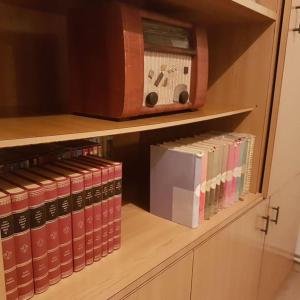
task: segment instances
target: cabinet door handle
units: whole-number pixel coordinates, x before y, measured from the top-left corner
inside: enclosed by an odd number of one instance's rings
[[[271,219],[269,220],[277,225],[278,224],[280,209],[279,205],[278,207],[272,207],[272,210],[276,211],[276,215],[275,219]]]
[[[300,25],[299,23],[299,27],[292,29],[293,32],[297,32],[300,33]]]
[[[266,220],[266,224],[265,229],[260,229],[260,231],[264,232],[267,236],[269,229],[269,223],[270,219],[269,216],[265,217],[267,216],[263,216],[262,219]]]

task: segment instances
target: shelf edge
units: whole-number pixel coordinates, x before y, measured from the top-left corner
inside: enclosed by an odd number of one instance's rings
[[[139,132],[152,130],[183,125],[201,122],[235,115],[252,112],[254,108],[245,108],[247,109],[242,109],[204,116],[192,118],[189,118],[181,120],[169,121],[161,123],[128,127],[95,131],[91,131],[56,135],[52,135],[31,137],[11,139],[0,140],[0,148],[4,148],[21,146],[39,144],[55,142],[59,142],[69,140],[76,140],[86,138],[91,138],[101,136],[117,135],[121,134]]]

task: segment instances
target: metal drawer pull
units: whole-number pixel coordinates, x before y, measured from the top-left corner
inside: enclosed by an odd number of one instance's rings
[[[269,223],[270,219],[269,216],[265,217],[264,215],[262,218],[262,219],[266,220],[266,225],[265,229],[260,229],[260,231],[264,232],[267,236],[269,229]]]
[[[300,23],[298,28],[296,28],[292,29],[293,32],[297,32],[300,33]]]
[[[270,221],[276,224],[278,224],[280,209],[279,205],[278,207],[271,207],[273,208],[271,209],[276,211],[276,215],[275,219],[270,219]]]

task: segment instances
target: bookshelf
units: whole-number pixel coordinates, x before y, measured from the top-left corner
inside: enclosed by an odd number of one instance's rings
[[[205,222],[203,225],[196,229],[191,229],[157,217],[132,204],[127,204],[123,206],[122,215],[123,228],[122,239],[122,248],[109,256],[104,258],[99,262],[87,267],[82,271],[73,274],[50,288],[47,292],[33,297],[37,300],[47,300],[60,298],[65,299],[108,299],[114,296],[118,299],[122,298],[133,289],[136,288],[162,270],[171,263],[176,261],[219,230],[229,224],[237,218],[259,203],[263,201],[261,194],[250,194],[229,208],[221,211],[210,220]]]
[[[4,76],[0,74],[0,148],[19,147],[27,145],[55,142],[100,136],[114,136],[117,153],[121,153],[124,160],[129,162],[126,168],[134,170],[147,164],[147,157],[138,150],[146,145],[145,141],[155,141],[155,137],[171,139],[179,134],[186,136],[193,132],[212,129],[251,133],[256,135],[251,193],[245,196],[243,200],[224,210],[195,230],[189,229],[154,216],[132,203],[147,201],[142,197],[126,197],[134,200],[123,206],[122,246],[120,250],[51,287],[47,292],[33,298],[38,300],[57,299],[93,299],[122,298],[210,238],[259,204],[265,205],[266,190],[262,187],[269,132],[270,114],[272,110],[272,97],[278,37],[281,18],[281,0],[186,0],[121,0],[144,8],[148,8],[186,20],[207,25],[210,54],[210,66],[207,104],[198,111],[162,115],[119,122],[69,114],[67,107],[68,65],[67,47],[68,43],[67,18],[68,9],[88,4],[83,0],[47,1],[29,0],[0,0],[0,31],[5,33],[0,39],[0,67]],[[127,189],[135,191],[140,187],[147,194],[146,185],[131,179],[137,174],[126,174]],[[0,261],[0,299],[5,294],[2,261]],[[44,43],[51,52],[46,55],[32,45],[43,48]],[[48,70],[39,77],[31,76],[41,69]],[[28,60],[28,54],[37,59]],[[269,164],[273,155],[268,155]]]
[[[201,122],[215,119],[224,118],[230,116],[250,113],[254,108],[241,109],[225,112],[209,114],[202,111],[186,112],[174,114],[155,117],[150,117],[128,121],[119,121],[119,122],[100,119],[83,117],[74,115],[60,115],[33,117],[7,118],[0,119],[0,128],[4,128],[0,132],[0,148],[29,145],[34,144],[54,142],[101,136],[116,135],[127,133],[131,133],[164,128]]]

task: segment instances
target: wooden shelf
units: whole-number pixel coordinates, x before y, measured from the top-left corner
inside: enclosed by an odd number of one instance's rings
[[[5,118],[0,119],[0,148],[53,142],[101,136],[115,135],[119,134],[144,131],[175,126],[205,121],[235,115],[252,112],[252,108],[242,109],[210,114],[204,110],[194,111],[161,116],[143,118],[127,121],[114,121],[70,115],[61,115],[33,117]]]
[[[261,5],[253,0],[231,0],[232,2],[237,4],[244,8],[257,14],[270,19],[271,20],[276,20],[277,18],[277,13],[274,11],[270,9],[265,7],[266,6]]]
[[[123,1],[146,8],[152,9],[156,11],[164,11],[169,14],[178,15],[182,16],[185,19],[189,19],[196,22],[214,23],[235,22],[264,21],[268,21],[276,20],[277,16],[276,12],[266,7],[251,0],[220,0],[216,1],[208,0],[189,0],[185,1],[179,0],[123,0]],[[25,1],[19,0],[1,0],[0,2],[21,7],[40,10],[48,12],[67,15],[69,9],[73,7],[78,7],[86,5],[86,1],[82,0],[72,0],[58,1],[48,0],[44,1],[34,0],[29,0]]]
[[[108,299],[117,293],[118,298],[124,296],[129,292],[179,258],[199,244],[203,242],[221,228],[225,226],[242,214],[262,201],[262,196],[259,194],[248,194],[243,201],[238,202],[231,207],[223,210],[216,215],[210,220],[205,222],[197,229],[191,229],[157,217],[131,204],[126,204],[122,210],[122,245],[121,249],[103,259],[99,262],[93,264],[65,279],[52,287],[46,292],[40,295],[35,296],[35,300],[66,299]]]
[[[216,1],[208,0],[188,0],[184,1],[180,0],[150,0],[146,1],[142,0],[123,0],[134,4],[139,3],[147,8],[163,11],[172,15],[177,15],[185,19],[198,23],[217,24],[221,23],[254,22],[275,21],[277,18],[277,12],[258,3],[253,0],[220,0]]]

